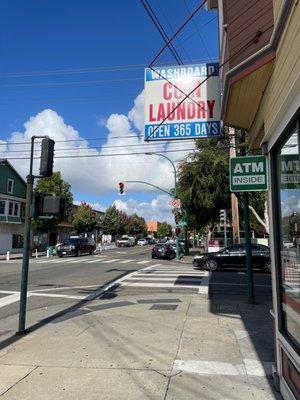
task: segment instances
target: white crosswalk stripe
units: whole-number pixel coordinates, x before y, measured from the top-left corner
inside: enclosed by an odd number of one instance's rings
[[[198,293],[207,294],[210,278],[210,273],[206,271],[197,271],[188,265],[184,266],[180,265],[172,265],[154,264],[125,276],[118,281],[121,286],[128,287],[156,288],[189,289],[197,290]]]
[[[126,264],[132,262],[134,262],[134,260],[130,259],[132,260],[128,259],[130,260],[124,260],[119,262],[119,264]]]
[[[137,264],[142,265],[152,262],[148,260],[143,260],[145,261],[141,261],[137,262]]]

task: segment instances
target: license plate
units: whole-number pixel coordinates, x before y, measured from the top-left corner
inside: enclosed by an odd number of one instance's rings
[[[68,253],[64,251],[64,252],[61,253],[64,255],[66,255]]]

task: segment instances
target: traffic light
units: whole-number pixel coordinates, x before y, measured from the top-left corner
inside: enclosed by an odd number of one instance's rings
[[[220,221],[222,222],[226,220],[226,210],[223,209],[219,211],[221,212],[219,213],[220,217]]]
[[[124,194],[124,183],[123,182],[119,182],[119,193],[120,195]]]
[[[45,138],[42,140],[41,149],[40,170],[40,175],[45,177],[49,177],[52,175],[53,171],[53,167],[54,149],[55,141],[49,138]]]

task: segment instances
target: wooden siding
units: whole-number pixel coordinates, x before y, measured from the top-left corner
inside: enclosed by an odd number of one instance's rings
[[[277,20],[277,18],[279,14],[280,9],[282,5],[282,3],[286,0],[273,0],[273,8],[274,24],[275,24]]]
[[[300,85],[300,52],[299,48],[300,38],[300,8],[299,5],[293,8],[287,22],[277,50],[275,63],[273,72],[261,102],[259,110],[250,132],[254,136],[251,141],[255,142],[255,138],[260,130],[263,125],[267,136],[271,135],[274,129],[281,121],[288,106],[287,99],[292,91],[297,92],[297,85]]]
[[[229,69],[233,68],[269,43],[273,28],[273,4],[272,0],[226,0],[223,2],[225,11],[224,23],[227,24],[227,34],[229,58]],[[258,32],[262,32],[256,44],[252,41]]]
[[[3,164],[5,165],[0,165],[0,193],[9,195],[21,198],[26,198],[26,185],[24,181],[23,181],[9,164]],[[11,178],[14,182],[13,189],[13,193],[8,193],[7,190],[7,180]]]

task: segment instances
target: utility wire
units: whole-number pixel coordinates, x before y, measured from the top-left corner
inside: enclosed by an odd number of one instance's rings
[[[55,159],[79,158],[84,158],[107,157],[120,156],[141,155],[145,155],[145,152],[132,152],[130,153],[120,153],[100,154],[92,154],[84,155],[64,156],[54,156]],[[5,158],[8,160],[28,160],[31,158],[29,157],[20,157],[14,158],[16,157]],[[178,150],[165,150],[164,153],[169,153],[178,152]],[[196,149],[194,148],[186,148],[181,150],[182,151],[193,151]],[[40,159],[40,157],[34,157],[34,159]]]
[[[180,27],[171,37],[165,45],[159,52],[151,62],[149,66],[152,66],[162,53],[165,49],[172,41],[178,34],[187,24],[193,17],[205,4],[207,0],[204,0],[194,11],[183,23]]]
[[[151,6],[147,0],[141,0],[141,2],[149,16],[151,20],[154,24],[164,41],[167,45],[172,54],[179,65],[183,65],[183,62],[173,45],[172,42],[168,44],[169,38],[161,24],[158,19]]]

